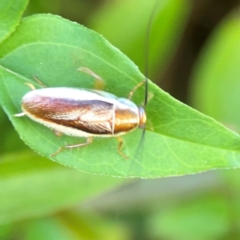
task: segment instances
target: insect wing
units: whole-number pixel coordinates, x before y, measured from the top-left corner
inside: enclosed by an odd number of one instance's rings
[[[102,101],[98,100],[83,100],[85,101],[69,102],[64,101],[62,102],[60,101],[56,104],[61,107],[53,114],[49,116],[54,122],[59,124],[86,132],[93,134],[108,134],[112,132],[113,107],[113,105],[107,102]]]
[[[90,97],[85,97],[84,94],[87,94],[87,91],[78,91],[80,97],[75,97],[70,95],[68,98],[64,95],[58,95],[57,90],[54,90],[55,95],[53,94],[50,98],[46,93],[45,89],[42,89],[42,91],[37,90],[33,91],[24,98],[22,104],[23,111],[30,117],[36,120],[37,119],[47,122],[86,132],[92,134],[108,134],[112,133],[113,105],[113,104],[98,98]],[[81,94],[83,95],[81,98]]]

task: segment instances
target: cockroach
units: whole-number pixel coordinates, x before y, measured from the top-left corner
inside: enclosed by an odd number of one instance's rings
[[[145,109],[148,99],[148,78],[147,78],[135,86],[129,94],[128,99],[124,98],[118,98],[114,95],[103,91],[77,88],[63,87],[48,87],[40,89],[36,89],[32,84],[27,84],[33,89],[23,96],[21,107],[23,112],[15,115],[17,117],[26,116],[35,121],[53,130],[55,134],[59,136],[63,134],[76,137],[83,137],[87,139],[86,142],[72,145],[68,145],[61,147],[51,155],[52,157],[58,154],[65,149],[80,148],[88,145],[92,143],[94,137],[115,137],[118,141],[118,153],[125,158],[129,158],[122,151],[123,141],[121,136],[130,132],[138,128],[143,128],[143,133],[139,145],[140,145],[144,137],[147,117]],[[143,106],[137,106],[131,99],[135,91],[144,84],[145,82],[145,97]],[[146,47],[145,58],[146,56],[146,71],[148,71],[148,49],[151,25],[157,3],[156,0],[147,28],[147,33],[145,41]],[[98,75],[91,70],[81,66],[80,70],[92,76],[98,80],[103,80]]]
[[[128,133],[139,127],[140,128],[145,128],[146,120],[146,115],[144,107],[138,106],[131,101],[134,92],[146,82],[142,80],[129,94],[128,99],[124,98],[118,98],[114,95],[104,91],[66,87],[49,87],[37,89],[31,84],[28,84],[32,90],[23,96],[21,107],[23,112],[15,115],[17,117],[26,116],[35,121],[53,130],[55,134],[59,136],[63,134],[76,137],[83,137],[87,138],[87,142],[71,145],[67,145],[60,148],[50,156],[55,156],[63,150],[67,148],[79,148],[91,144],[93,140],[93,137],[115,137],[118,141],[118,151],[123,158],[128,158],[122,151],[123,140],[120,136]],[[85,68],[79,68],[97,79],[101,79],[99,76],[89,69]]]

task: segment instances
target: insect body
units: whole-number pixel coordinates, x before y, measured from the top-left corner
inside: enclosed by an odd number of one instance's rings
[[[57,87],[55,88],[50,88],[34,89],[22,97],[22,109],[23,113],[17,114],[15,116],[21,116],[25,115],[37,122],[44,125],[49,128],[53,129],[55,133],[78,137],[87,137],[87,142],[74,145],[68,145],[59,149],[59,150],[51,155],[56,155],[64,149],[86,146],[92,142],[92,137],[117,137],[119,142],[118,151],[123,157],[127,157],[121,152],[122,140],[119,136],[123,135],[139,127],[141,128],[145,127],[146,119],[145,108],[136,106],[133,102],[128,99],[122,98],[118,98],[111,94],[102,91],[73,88],[63,87]],[[134,89],[130,94],[131,97]]]

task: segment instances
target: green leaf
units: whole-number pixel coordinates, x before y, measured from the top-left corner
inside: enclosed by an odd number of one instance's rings
[[[14,147],[14,151],[24,150],[23,149],[23,148],[27,149],[27,147],[24,143],[19,137],[18,133],[12,128],[12,125],[7,116],[1,107],[0,108],[0,118],[1,134],[1,138],[0,155],[7,152],[12,152]]]
[[[132,88],[145,78],[137,67],[124,55],[96,33],[82,26],[52,15],[39,15],[25,19],[13,37],[6,43],[2,52],[7,53],[0,61],[0,102],[25,143],[44,156],[48,157],[60,147],[69,144],[85,142],[85,139],[79,139],[65,136],[58,139],[51,130],[25,117],[18,118],[13,115],[20,112],[21,99],[30,89],[23,83],[30,82],[37,85],[32,76],[37,76],[46,86],[64,86],[92,88],[94,84],[93,78],[76,70],[80,67],[87,67],[103,78],[106,84],[106,90],[120,97],[126,97]],[[149,87],[149,94],[153,96],[147,105],[148,127],[143,146],[136,154],[142,131],[137,130],[124,136],[124,153],[131,158],[127,161],[120,156],[117,151],[117,141],[113,138],[95,138],[92,144],[84,148],[63,151],[52,159],[67,166],[73,167],[83,171],[125,177],[131,176],[148,178],[188,174],[216,168],[222,168],[239,167],[240,163],[239,159],[240,139],[238,135],[222,126],[214,120],[192,109],[176,100],[150,82]],[[133,101],[138,104],[143,103],[144,89],[142,88],[135,93]]]
[[[18,25],[22,15],[27,5],[28,1],[29,0],[16,0],[18,1],[12,0],[1,0],[0,3],[0,43],[10,35],[15,29],[17,25]]]
[[[238,111],[240,98],[240,70],[239,66],[240,58],[240,45],[239,16],[234,14],[225,19],[216,31],[205,48],[196,67],[193,79],[192,92],[192,101],[197,108],[220,121],[240,133],[240,111]]]
[[[54,215],[41,218],[34,218],[29,220],[11,224],[5,225],[0,226],[0,235],[1,239],[14,239],[15,236],[21,235],[21,239],[28,240],[68,240],[91,239],[118,240],[127,239],[127,235],[129,235],[129,229],[127,229],[128,225],[122,223],[118,221],[113,221],[111,218],[97,215],[95,211],[91,212],[83,210],[79,206],[79,210],[75,208],[69,211],[63,211]]]
[[[0,209],[0,225],[34,217],[37,217],[51,214],[73,206],[77,204],[81,201],[94,196],[101,192],[119,184],[120,179],[104,176],[91,175],[74,170],[46,160],[35,154],[27,152],[16,152],[18,153],[5,155],[1,156],[0,169],[0,184],[1,188]]]
[[[65,240],[67,239],[72,240],[76,240],[75,234],[70,230],[72,229],[67,229],[61,221],[56,221],[59,219],[51,218],[46,218],[44,219],[35,219],[31,221],[27,224],[26,223],[22,230],[21,228],[22,236],[27,240],[35,239],[36,240],[43,240],[41,239],[50,240]]]
[[[161,238],[168,239],[180,239],[189,240],[194,239],[198,240],[213,239],[220,239],[224,236],[230,231],[231,227],[230,222],[236,220],[231,218],[231,208],[228,204],[228,201],[219,193],[213,191],[213,193],[208,192],[205,196],[196,196],[192,199],[182,203],[183,199],[180,203],[175,203],[172,207],[167,206],[156,213],[150,222],[151,230],[159,237],[155,239]],[[206,224],[206,222],[210,222],[215,224]],[[196,232],[198,233],[196,237]]]

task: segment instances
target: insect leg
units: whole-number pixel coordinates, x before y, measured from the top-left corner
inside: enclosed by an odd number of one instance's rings
[[[103,90],[105,89],[105,83],[103,79],[91,70],[88,68],[84,67],[80,67],[76,70],[78,70],[91,76],[94,77],[95,80],[94,89]]]
[[[64,134],[62,132],[55,130],[53,130],[54,134],[58,137],[60,137]]]
[[[130,101],[135,91],[144,84],[146,80],[144,80],[142,81],[135,86],[130,92],[128,96],[128,98]]]
[[[121,137],[117,137],[118,143],[119,141],[118,148],[118,152],[123,158],[128,159],[128,155],[127,157],[122,151],[123,141]]]
[[[35,76],[33,76],[34,80],[40,85],[42,85],[40,86],[44,88],[47,86],[45,85]],[[28,86],[31,90],[35,90],[36,88],[33,84],[29,82],[25,82],[24,84]]]
[[[93,139],[92,137],[88,137],[86,142],[85,143],[81,143],[72,145],[67,145],[60,148],[55,152],[49,156],[51,156],[51,157],[55,156],[61,152],[66,149],[76,148],[80,148],[88,145],[92,143]]]
[[[54,157],[55,156],[64,150],[64,149],[69,148],[77,148],[84,147],[92,143],[93,139],[92,137],[88,137],[86,142],[85,143],[81,143],[70,145],[65,146],[60,148],[55,152],[52,154],[51,153],[51,157]]]
[[[36,89],[35,86],[31,83],[27,82],[23,83],[28,86],[31,90],[35,90]]]
[[[42,81],[35,76],[33,76],[34,80],[42,87],[45,88],[46,86]]]

